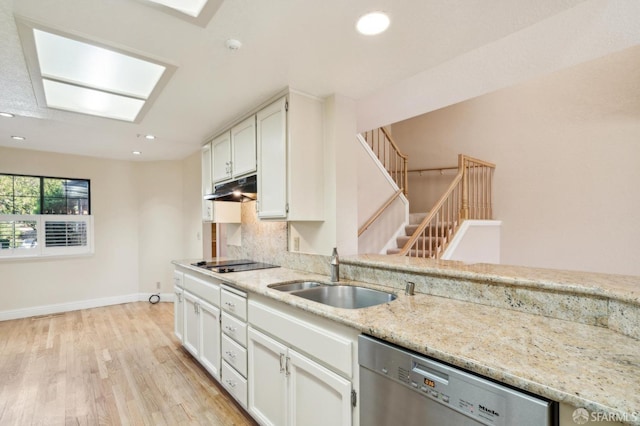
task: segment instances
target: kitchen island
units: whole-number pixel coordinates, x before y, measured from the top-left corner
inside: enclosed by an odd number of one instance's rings
[[[506,267],[498,265],[464,265],[386,256],[358,256],[342,259],[343,283],[359,285],[397,293],[396,301],[368,308],[351,310],[334,308],[269,288],[271,284],[300,280],[328,281],[327,276],[282,268],[224,274],[208,272],[190,265],[194,260],[173,262],[179,267],[221,279],[243,290],[264,296],[379,338],[498,381],[576,408],[584,408],[604,419],[640,425],[640,344],[637,327],[640,283],[636,277],[623,277]],[[416,281],[416,295],[410,296],[403,294],[405,282]]]

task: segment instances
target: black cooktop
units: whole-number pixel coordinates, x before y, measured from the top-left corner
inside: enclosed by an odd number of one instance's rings
[[[219,273],[225,273],[246,271],[264,269],[280,267],[279,266],[261,262],[257,262],[249,259],[236,259],[238,260],[211,261],[213,262],[201,261],[191,265]]]

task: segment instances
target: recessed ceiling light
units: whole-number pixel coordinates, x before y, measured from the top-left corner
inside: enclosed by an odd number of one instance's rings
[[[364,35],[374,35],[379,34],[383,32],[388,28],[390,24],[390,20],[387,14],[383,12],[372,12],[366,14],[359,18],[357,22],[356,27],[359,32]]]
[[[14,118],[15,116],[14,114],[6,112],[0,112],[0,116],[8,118]]]
[[[15,135],[11,136],[12,139],[18,141],[22,141],[26,140],[26,137]]]
[[[148,140],[153,140],[157,138],[154,135],[148,134],[144,136],[146,140],[147,139]]]
[[[140,155],[143,153],[140,151],[133,151],[132,154],[135,155]]]

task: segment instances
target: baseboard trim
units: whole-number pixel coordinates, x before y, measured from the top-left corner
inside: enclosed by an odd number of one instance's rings
[[[174,298],[174,293],[135,293],[133,294],[95,299],[48,305],[5,311],[0,311],[0,321],[55,314],[59,313],[99,307],[141,301],[148,301],[152,295],[159,294],[160,298],[160,302],[172,302]]]

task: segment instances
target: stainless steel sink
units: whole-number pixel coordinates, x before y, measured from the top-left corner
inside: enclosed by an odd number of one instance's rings
[[[396,299],[396,295],[389,293],[363,287],[339,285],[326,285],[302,290],[292,291],[291,294],[313,301],[339,308],[352,309],[363,308],[385,303],[392,301]]]
[[[267,287],[277,290],[286,292],[290,292],[299,290],[303,290],[328,285],[319,282],[311,281],[300,281],[296,282],[292,282],[279,284],[272,284]]]

